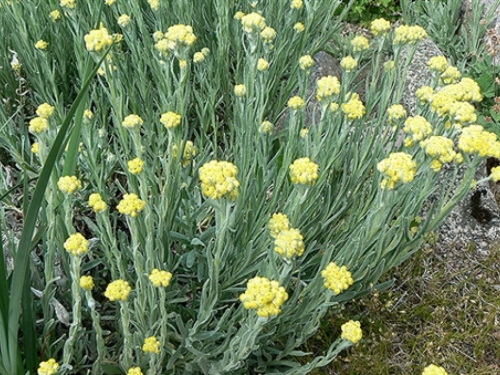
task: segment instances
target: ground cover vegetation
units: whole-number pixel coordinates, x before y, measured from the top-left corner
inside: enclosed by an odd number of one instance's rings
[[[422,27],[375,19],[370,25],[371,39],[353,34],[342,48],[341,77],[325,76],[314,82],[314,94],[307,95],[315,55],[338,33],[349,9],[334,1],[202,2],[195,7],[188,1],[161,3],[155,0],[126,2],[107,0],[95,4],[69,0],[49,2],[0,0],[0,27],[7,40],[0,48],[2,177],[2,232],[6,241],[0,259],[0,372],[7,374],[305,374],[331,363],[340,353],[358,342],[369,329],[348,302],[393,284],[382,276],[411,256],[471,188],[476,169],[486,157],[500,157],[500,144],[494,134],[477,125],[474,104],[483,100],[479,85],[443,56],[428,61],[434,76],[417,95],[416,113],[410,117],[401,102],[408,65],[418,43],[429,35]],[[331,315],[344,319],[320,353],[312,357],[304,347]],[[364,64],[371,68],[363,102],[356,92],[355,78]],[[429,362],[412,370],[427,375],[446,373],[442,367]],[[432,194],[440,196],[421,218],[423,206]],[[500,167],[482,182],[500,180]],[[20,234],[9,219],[15,216],[23,223]]]

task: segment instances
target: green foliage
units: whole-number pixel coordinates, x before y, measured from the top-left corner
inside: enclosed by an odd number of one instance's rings
[[[399,0],[355,0],[352,4],[349,11],[346,16],[346,22],[357,23],[367,27],[373,19],[382,18],[392,21],[397,20],[400,16],[401,9]],[[348,4],[343,6],[348,7]]]

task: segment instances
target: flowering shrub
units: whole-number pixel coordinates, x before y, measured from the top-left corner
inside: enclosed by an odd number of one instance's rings
[[[386,286],[377,283],[383,273],[409,257],[469,190],[474,173],[483,158],[500,155],[497,137],[475,124],[474,103],[482,99],[477,84],[440,59],[429,62],[434,75],[416,94],[419,100],[414,114],[400,104],[408,61],[400,57],[404,49],[411,55],[417,43],[427,35],[421,27],[402,25],[394,30],[388,21],[378,19],[372,24],[373,37],[352,36],[344,49],[342,77],[325,76],[311,83],[315,54],[339,31],[342,15],[334,17],[340,1],[279,0],[275,2],[205,1],[193,8],[187,1],[172,2],[164,13],[159,1],[137,2],[102,1],[101,7],[67,0],[56,6],[49,2],[1,2],[0,25],[7,30],[30,30],[30,34],[3,32],[7,39],[0,55],[1,76],[6,97],[0,109],[2,149],[24,183],[25,225],[10,274],[0,280],[2,319],[9,317],[0,327],[0,373],[112,374],[306,374],[331,362],[339,352],[362,339],[362,328],[357,321],[347,322],[324,353],[304,363],[300,347],[316,333],[328,309],[335,311],[345,302]],[[363,98],[352,83],[368,58],[375,74]],[[441,195],[418,226],[411,225],[433,193]],[[439,175],[444,165],[455,172],[460,164],[466,172],[461,181]],[[44,292],[33,302],[30,287]],[[34,48],[39,40],[46,41],[45,50]],[[500,180],[497,169],[490,178]],[[405,133],[408,141],[398,140]]]

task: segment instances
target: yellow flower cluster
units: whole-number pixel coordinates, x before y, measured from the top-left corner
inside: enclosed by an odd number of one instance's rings
[[[322,101],[326,100],[327,101],[331,100],[334,96],[339,94],[341,90],[341,85],[337,77],[329,75],[321,78],[316,81],[317,90],[316,97],[318,101]]]
[[[272,133],[274,129],[274,125],[269,121],[263,121],[258,129],[259,133],[264,134],[270,134]]]
[[[61,18],[61,14],[59,10],[54,10],[49,13],[49,16],[53,22],[55,22]]]
[[[94,282],[92,276],[81,276],[79,282],[80,287],[88,291],[92,290],[94,286]]]
[[[131,114],[131,115],[126,116],[124,120],[122,122],[122,126],[129,129],[137,129],[141,127],[143,123],[143,121],[141,117],[135,114]]]
[[[491,171],[490,176],[489,176],[492,181],[496,182],[500,181],[500,166],[498,166],[491,169]]]
[[[133,367],[128,370],[127,375],[143,375],[142,371],[141,371],[140,367]]]
[[[304,248],[303,237],[298,229],[293,228],[280,231],[278,235],[275,237],[274,246],[275,244],[274,251],[280,255],[284,257],[289,259],[294,256],[300,257],[304,252]]]
[[[122,214],[128,215],[134,218],[137,216],[138,212],[142,211],[146,203],[140,199],[137,195],[132,193],[133,194],[124,194],[123,198],[120,202],[117,207],[118,211]]]
[[[258,71],[265,71],[267,70],[269,66],[269,62],[266,60],[262,58],[259,58],[257,63],[257,67]]]
[[[61,7],[64,7],[70,9],[74,9],[76,6],[76,1],[74,0],[61,0],[60,3]]]
[[[303,0],[292,0],[291,5],[291,9],[297,9],[299,10],[303,8]]]
[[[58,370],[59,369],[59,365],[55,360],[54,358],[50,358],[48,361],[44,361],[40,362],[39,367],[37,371],[38,375],[51,375],[55,374]]]
[[[39,152],[39,144],[38,142],[34,142],[32,145],[31,150],[32,153],[37,155]]]
[[[77,233],[71,235],[64,243],[64,249],[73,255],[76,256],[82,255],[88,252],[88,246],[89,242],[81,233]]]
[[[164,36],[168,43],[168,49],[175,50],[181,47],[189,47],[193,45],[197,38],[193,32],[193,28],[191,26],[182,24],[178,24],[168,28],[168,29]]]
[[[382,173],[384,177],[381,183],[381,188],[390,190],[394,189],[397,183],[407,183],[413,181],[416,174],[416,163],[409,154],[402,152],[391,153],[388,158],[384,159],[377,164],[378,171]]]
[[[194,145],[192,141],[187,141],[184,146],[184,149],[182,161],[183,166],[187,166],[192,158],[197,155],[198,150],[197,149]],[[177,145],[173,145],[173,154],[174,158],[177,158],[178,153],[178,149]]]
[[[147,353],[158,354],[160,353],[160,341],[154,336],[149,337],[145,338],[144,343],[142,347],[143,352]]]
[[[469,154],[478,154],[482,157],[491,157],[500,158],[500,145],[495,134],[484,130],[483,126],[477,125],[470,125],[470,126],[463,128],[458,140],[458,147],[460,150]]]
[[[448,374],[443,367],[437,366],[433,364],[430,364],[432,365],[427,366],[422,373],[422,375],[448,375]]]
[[[86,122],[90,122],[93,119],[94,115],[90,109],[86,109],[83,114],[83,118]]]
[[[299,58],[299,65],[302,70],[308,71],[314,66],[315,62],[313,58],[309,55],[305,55]]]
[[[354,282],[352,278],[351,272],[348,271],[346,266],[339,267],[336,263],[330,262],[326,268],[320,272],[325,281],[324,284],[325,287],[333,291],[337,295],[348,289]]]
[[[130,16],[126,14],[121,14],[123,15],[120,15],[117,22],[120,27],[124,28],[128,26],[130,24],[131,20]]]
[[[259,32],[263,30],[266,26],[265,19],[263,16],[258,13],[254,12],[241,16],[241,23],[243,27],[243,29],[246,33],[250,34],[254,32]]]
[[[405,108],[400,104],[395,104],[391,106],[390,106],[387,111],[388,116],[388,120],[390,123],[394,123],[403,118],[407,116],[407,112]]]
[[[107,205],[105,201],[104,201],[99,193],[94,193],[89,196],[88,205],[89,207],[93,208],[94,212],[97,213],[101,212],[107,209]]]
[[[44,104],[39,105],[36,111],[36,114],[40,117],[47,119],[54,115],[55,107],[52,106],[47,103],[42,103]]]
[[[403,127],[404,132],[411,135],[413,141],[420,141],[430,134],[432,134],[433,130],[432,125],[422,116],[418,115],[414,117],[408,117],[404,123],[404,129]]]
[[[441,56],[436,56],[432,57],[428,60],[427,64],[432,71],[443,72],[449,67],[449,63],[445,56],[439,55]]]
[[[149,276],[149,278],[154,287],[166,287],[169,285],[172,278],[172,273],[168,272],[164,270],[153,269],[153,270]]]
[[[35,48],[41,50],[45,50],[47,48],[48,44],[46,41],[42,40],[38,40],[35,44]]]
[[[302,22],[298,22],[294,25],[293,29],[298,33],[301,33],[305,31],[305,26]]]
[[[423,86],[416,90],[416,95],[420,100],[421,104],[431,103],[432,102],[435,91],[432,87],[428,86]]]
[[[359,119],[365,115],[366,110],[357,93],[350,93],[349,96],[350,96],[349,100],[341,105],[342,110],[348,118],[348,119],[352,120]]]
[[[33,133],[39,134],[43,132],[49,128],[49,123],[47,119],[42,117],[36,117],[29,121],[29,131]]]
[[[268,26],[267,26],[261,31],[260,35],[262,39],[263,39],[265,43],[272,43],[274,39],[275,39],[277,35],[276,31],[272,28]]]
[[[452,120],[456,121],[461,125],[469,123],[473,123],[477,121],[477,116],[475,107],[471,104],[467,102],[461,102],[457,101],[452,104],[449,109],[449,114]]]
[[[182,117],[181,115],[171,111],[162,114],[160,120],[160,121],[167,129],[171,129],[175,128],[181,124]]]
[[[428,36],[427,32],[420,26],[415,26],[401,25],[395,29],[395,35],[393,43],[396,44],[404,44],[408,43],[410,44],[414,44],[424,39]]]
[[[341,337],[342,339],[347,340],[355,344],[361,340],[362,336],[362,332],[361,328],[360,323],[359,321],[354,321],[350,320],[349,322],[343,324],[341,327],[342,332]]]
[[[144,164],[143,160],[137,157],[127,162],[129,172],[135,175],[137,175],[141,173],[143,169]]]
[[[432,136],[420,142],[420,146],[424,149],[427,154],[435,159],[431,168],[437,172],[442,168],[442,164],[451,162],[456,159],[457,155],[454,149],[454,144],[452,139],[447,138],[443,136]]]
[[[109,34],[108,30],[104,27],[100,27],[99,29],[92,30],[87,34],[86,34],[84,38],[86,43],[86,47],[89,52],[100,52],[105,49],[112,45],[114,41],[113,36]]]
[[[293,96],[292,99],[291,97],[287,103],[287,106],[295,110],[296,111],[305,107],[305,101],[299,96]]]
[[[307,137],[309,133],[309,129],[308,128],[304,128],[300,130],[300,134],[299,132],[301,138],[305,138]]]
[[[365,50],[369,48],[369,40],[365,37],[361,35],[357,35],[350,42],[354,52],[359,52]]]
[[[386,35],[389,31],[391,27],[391,23],[383,18],[379,18],[372,21],[370,25],[370,29],[372,33],[376,36],[380,35],[382,36]]]
[[[279,282],[275,280],[272,281],[264,277],[257,276],[247,282],[247,288],[245,292],[238,297],[246,309],[256,309],[258,316],[266,318],[280,313],[282,304],[288,299],[288,295],[283,287],[279,285]]]
[[[238,84],[234,86],[234,92],[236,96],[240,97],[244,97],[246,94],[246,88],[245,84]]]
[[[347,71],[347,72],[351,72],[353,70],[357,67],[357,61],[351,56],[347,56],[343,58],[342,59],[340,63],[341,67]]]
[[[395,63],[394,60],[389,60],[385,62],[384,61],[383,67],[384,65],[384,71],[389,72],[393,71],[395,67]]]
[[[288,230],[290,226],[290,223],[288,218],[287,215],[279,213],[274,213],[270,220],[269,219],[268,228],[272,237],[275,238],[279,235],[279,233],[285,230]]]
[[[310,186],[314,185],[319,176],[318,172],[319,166],[315,163],[311,161],[307,156],[303,158],[297,159],[289,166],[291,181],[295,184],[300,184]]]
[[[75,176],[62,176],[64,177],[60,177],[57,184],[59,189],[60,190],[65,193],[69,194],[73,194],[76,190],[80,190],[82,187],[81,181]]]
[[[121,279],[118,279],[108,284],[108,285],[103,295],[111,301],[126,301],[132,289],[131,288],[128,282]]]
[[[452,66],[448,66],[443,72],[440,76],[440,83],[445,84],[450,84],[457,83],[461,76],[461,74],[457,67]]]
[[[219,199],[224,197],[228,197],[233,200],[237,199],[238,193],[238,188],[240,184],[236,177],[238,169],[235,165],[229,162],[212,160],[200,167],[199,172],[203,193],[206,197],[214,199]]]
[[[160,6],[160,1],[158,0],[148,0],[148,3],[153,11],[155,11],[159,10]]]
[[[205,55],[201,52],[196,52],[193,56],[193,62],[196,63],[200,63],[204,61],[205,59]]]

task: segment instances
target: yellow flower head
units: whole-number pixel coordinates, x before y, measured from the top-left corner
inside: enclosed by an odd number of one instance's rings
[[[60,0],[60,3],[61,7],[64,7],[68,9],[74,9],[76,6],[76,1],[74,0]]]
[[[105,201],[104,201],[99,193],[94,193],[89,196],[89,198],[88,203],[89,207],[93,208],[94,212],[97,213],[101,212],[107,209],[107,205]]]
[[[301,33],[305,31],[305,26],[302,22],[298,22],[294,25],[293,29],[298,33]]]
[[[337,77],[329,75],[321,78],[316,81],[317,90],[316,97],[318,101],[327,101],[331,100],[335,96],[339,94],[341,90],[341,86],[339,81]]]
[[[348,72],[349,72],[353,70],[357,67],[357,61],[351,56],[347,56],[341,59],[340,66]]]
[[[401,25],[395,29],[395,37],[393,43],[397,45],[398,44],[414,44],[424,39],[428,36],[426,32],[423,28],[419,26],[415,26]]]
[[[143,352],[147,353],[158,354],[160,353],[160,341],[154,336],[149,337],[145,338],[144,343],[142,347]]]
[[[274,251],[280,255],[286,258],[291,258],[295,255],[299,258],[304,252],[304,248],[303,237],[298,229],[293,228],[280,231],[278,235],[275,237],[274,246]]]
[[[427,63],[431,71],[443,72],[448,68],[449,64],[448,60],[444,56],[440,55],[441,56],[435,56],[430,58]]]
[[[391,106],[390,106],[387,111],[388,116],[388,120],[390,123],[394,123],[403,118],[407,116],[407,112],[405,108],[400,104],[395,104]]]
[[[106,49],[113,44],[114,40],[112,35],[110,35],[108,31],[105,27],[101,27],[101,28],[93,30],[86,34],[84,38],[86,43],[86,47],[89,52],[100,52],[104,49]]]
[[[123,198],[120,202],[117,207],[118,211],[122,214],[131,216],[133,218],[137,217],[138,212],[142,211],[146,203],[140,199],[136,194],[124,194]]]
[[[296,111],[305,107],[305,101],[299,96],[295,96],[291,98],[290,98],[287,104],[289,108],[291,108],[295,110]]]
[[[461,76],[461,72],[459,71],[457,67],[452,66],[448,66],[443,72],[440,76],[440,82],[446,84],[452,84],[458,82]]]
[[[90,109],[86,109],[85,111],[84,109],[83,117],[86,122],[90,122],[93,119],[94,115]]]
[[[143,123],[143,122],[142,118],[137,115],[133,114],[126,116],[122,123],[122,126],[129,129],[137,129],[141,127]]]
[[[128,370],[127,375],[143,375],[142,371],[141,371],[140,367],[133,367]]]
[[[117,1],[115,0],[105,0],[105,5],[111,6],[112,5]]]
[[[236,177],[238,169],[234,164],[224,161],[219,161],[213,160],[200,167],[199,172],[203,193],[207,198],[217,199],[225,197],[228,197],[234,201],[238,195],[238,188],[240,184]]]
[[[171,129],[175,128],[181,124],[182,117],[181,115],[171,111],[162,114],[160,120],[160,121],[167,129]]]
[[[53,22],[55,22],[61,18],[61,14],[59,10],[54,10],[49,13],[49,16]]]
[[[263,30],[266,26],[264,17],[258,13],[252,12],[241,17],[241,23],[245,32],[249,34],[255,32],[259,32]]]
[[[263,39],[265,43],[272,43],[275,38],[276,38],[277,34],[277,32],[272,28],[267,26],[261,31],[260,35],[262,39]]]
[[[431,103],[433,99],[433,95],[435,94],[435,90],[432,87],[428,86],[423,86],[416,90],[416,95],[420,100],[421,104]]]
[[[198,150],[197,149],[194,145],[192,141],[187,141],[184,146],[184,149],[182,161],[183,166],[187,166],[192,158],[197,155]],[[173,154],[174,158],[177,158],[178,154],[178,149],[177,145],[173,145]]]
[[[397,183],[407,183],[413,181],[416,174],[416,163],[409,154],[402,152],[391,153],[388,158],[384,159],[377,164],[377,169],[383,174],[384,178],[381,184],[381,188],[390,190],[394,189]]]
[[[369,40],[365,37],[361,35],[356,35],[351,41],[351,46],[353,47],[353,51],[355,52],[359,52],[365,50],[369,48]]]
[[[173,274],[164,270],[153,269],[153,270],[149,276],[149,278],[152,283],[155,287],[166,287],[168,286],[170,282]]]
[[[403,129],[406,134],[411,134],[413,141],[419,141],[423,139],[428,135],[432,134],[433,130],[432,125],[423,117],[419,115],[413,117],[408,117],[403,125],[405,125]]]
[[[463,125],[468,123],[472,123],[476,122],[477,118],[475,107],[471,104],[467,102],[459,102],[457,101],[450,106],[449,113],[450,117],[455,121]]]
[[[242,19],[245,15],[245,13],[241,11],[237,11],[234,16],[233,18],[236,20],[241,21]]]
[[[88,252],[88,246],[89,242],[88,241],[82,234],[78,233],[70,235],[70,236],[65,242],[63,246],[64,246],[65,250],[72,254],[72,255],[77,256],[82,255]]]
[[[141,173],[143,169],[144,164],[143,160],[137,157],[127,162],[129,172],[135,175],[137,175]]]
[[[193,45],[197,38],[194,34],[191,26],[182,24],[178,24],[168,28],[167,32],[164,34],[164,38],[168,41],[168,49],[173,50],[183,47],[189,47]]]
[[[155,11],[159,10],[160,6],[160,1],[158,0],[148,0],[148,2],[152,10]]]
[[[309,133],[309,129],[307,128],[303,128],[302,130],[301,128],[299,135],[300,133],[300,137],[305,139],[308,135]]]
[[[349,322],[343,324],[341,327],[342,332],[341,337],[343,339],[351,342],[354,344],[361,340],[362,336],[362,331],[360,327],[360,322],[358,321],[354,321],[350,320]]]
[[[104,291],[104,296],[108,298],[111,301],[126,301],[132,289],[131,288],[128,282],[121,279],[118,279],[108,284],[105,293]]]
[[[35,48],[41,50],[45,50],[47,48],[48,44],[46,41],[42,40],[38,40],[35,44]]]
[[[382,36],[386,35],[389,31],[391,26],[390,22],[382,18],[378,18],[380,19],[376,19],[371,22],[370,29],[375,36],[381,35]]]
[[[296,184],[300,184],[310,186],[314,185],[319,176],[318,172],[319,168],[317,164],[313,162],[307,157],[295,160],[292,165],[289,166],[290,171],[291,181]]]
[[[469,154],[473,154],[477,153],[481,157],[496,157],[500,156],[500,144],[497,140],[496,134],[484,130],[483,126],[477,125],[470,125],[470,126],[463,128],[458,140],[458,148],[462,151]]]
[[[330,106],[330,112],[332,112],[333,113],[338,111],[339,107],[340,106],[336,103],[331,103]]]
[[[240,97],[244,97],[246,94],[246,88],[245,84],[238,84],[234,86],[234,92],[236,96]]]
[[[432,365],[427,366],[422,373],[422,375],[448,375],[448,374],[443,367],[437,366],[433,364],[430,364]]]
[[[384,61],[383,67],[384,65],[384,71],[389,72],[393,71],[395,67],[395,63],[394,60],[389,60],[385,62]]]
[[[496,182],[500,181],[500,166],[499,166],[492,168],[491,171],[489,178],[495,182]]]
[[[120,15],[117,22],[118,22],[118,24],[121,28],[125,28],[130,24],[131,20],[130,16],[126,14],[121,14],[123,15]]]
[[[461,89],[461,96],[456,99],[469,102],[478,102],[482,101],[483,97],[481,93],[480,87],[477,82],[470,78],[466,77],[462,78],[458,85]]]
[[[79,284],[81,288],[88,291],[92,290],[94,286],[94,284],[92,276],[81,276],[80,279]]]
[[[33,154],[38,154],[39,152],[39,144],[38,142],[35,142],[32,144],[31,151]]]
[[[269,66],[269,62],[266,60],[262,58],[259,58],[257,63],[257,67],[258,71],[265,71],[267,70]]]
[[[291,5],[291,9],[297,9],[299,10],[303,8],[303,0],[292,0]]]
[[[201,52],[196,52],[193,56],[193,62],[196,63],[200,63],[204,61],[205,59],[205,55]]]
[[[441,164],[453,162],[456,158],[457,154],[454,149],[454,144],[452,139],[447,138],[443,136],[434,136],[434,135],[420,142],[420,146],[424,149],[427,154],[433,158],[438,160]]]
[[[49,124],[47,119],[42,117],[36,117],[29,121],[29,131],[33,133],[39,134],[43,132],[49,128]]]
[[[47,103],[44,103],[37,107],[36,114],[41,117],[47,119],[53,115],[55,110],[55,108]]]
[[[326,268],[320,273],[324,279],[324,286],[329,289],[333,291],[337,295],[348,289],[354,282],[351,275],[351,272],[348,271],[346,266],[339,267],[336,263],[330,262]]]
[[[247,288],[245,293],[241,294],[239,299],[244,305],[245,309],[256,309],[258,317],[269,317],[280,313],[282,304],[288,299],[288,295],[283,287],[279,285],[279,282],[274,280],[272,281],[266,278],[257,276],[247,282]]]
[[[276,239],[280,232],[287,230],[290,228],[290,223],[288,218],[287,215],[279,213],[275,213],[271,218],[269,221],[268,226],[269,231],[271,236]]]
[[[352,120],[359,119],[365,115],[366,110],[357,93],[351,93],[349,100],[341,105],[342,110],[348,119]]]
[[[315,62],[313,58],[309,55],[305,55],[299,58],[299,65],[302,70],[308,71],[314,66]]]
[[[259,133],[264,134],[270,134],[272,133],[274,129],[274,125],[269,121],[263,121],[258,129]]]
[[[37,372],[38,375],[51,375],[55,374],[58,370],[59,369],[59,365],[55,360],[54,358],[50,358],[48,361],[44,361],[40,362]]]
[[[60,177],[57,184],[59,189],[60,190],[65,193],[69,194],[73,194],[76,190],[80,190],[82,187],[81,181],[75,176],[62,176],[64,177]]]
[[[180,59],[179,61],[179,65],[180,69],[185,69],[187,65],[187,61],[184,59]]]

